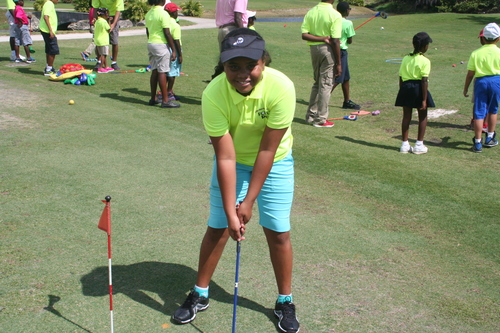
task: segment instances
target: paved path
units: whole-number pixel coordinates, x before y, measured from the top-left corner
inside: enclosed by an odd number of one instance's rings
[[[195,23],[194,25],[182,26],[182,30],[200,29],[215,28],[215,19],[211,19],[191,17],[187,17],[181,16],[181,19]],[[90,32],[83,32],[81,33],[65,33],[57,34],[58,40],[85,39],[90,39]],[[146,35],[145,27],[140,28],[136,28],[132,29],[120,30],[120,37],[143,35]],[[32,41],[43,41],[41,34],[37,34],[32,36]],[[0,42],[9,42],[9,35],[5,36],[0,36]]]

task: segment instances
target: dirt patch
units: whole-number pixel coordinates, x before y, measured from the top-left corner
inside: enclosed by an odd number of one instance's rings
[[[436,119],[443,116],[453,114],[459,111],[457,110],[450,110],[440,109],[437,109],[433,110],[429,110],[428,113],[428,119]]]
[[[23,119],[14,115],[12,110],[29,108],[37,103],[37,95],[21,89],[11,88],[4,82],[0,82],[0,90],[2,91],[2,95],[8,97],[3,99],[1,104],[0,102],[0,130],[3,130],[14,127],[19,128],[34,128],[37,124],[31,121]]]

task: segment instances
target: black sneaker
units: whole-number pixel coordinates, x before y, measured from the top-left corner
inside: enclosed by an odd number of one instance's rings
[[[101,67],[101,63],[99,62],[98,61],[93,69],[93,71],[97,72]]]
[[[276,303],[274,312],[275,316],[279,318],[278,325],[280,330],[286,333],[295,333],[299,332],[300,325],[296,317],[295,310],[295,305],[291,302],[287,301],[283,303]]]
[[[493,147],[498,145],[498,140],[496,138],[496,133],[495,131],[493,137],[486,137],[484,144],[485,147]]]
[[[346,102],[344,100],[342,108],[345,109],[352,109],[359,110],[361,108],[360,105],[359,105],[355,103],[351,100],[350,100]]]
[[[172,319],[175,323],[180,324],[185,324],[190,322],[194,320],[198,311],[202,311],[208,308],[209,304],[209,299],[205,297],[201,297],[198,292],[192,290],[187,297],[185,301],[173,314]]]
[[[120,71],[120,67],[115,63],[112,63],[111,68],[112,68],[116,71]]]

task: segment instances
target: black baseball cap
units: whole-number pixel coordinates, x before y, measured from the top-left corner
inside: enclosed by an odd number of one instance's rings
[[[240,28],[230,32],[223,41],[221,45],[221,52],[220,59],[222,63],[224,63],[231,59],[238,57],[244,57],[256,60],[261,59],[265,50],[265,42],[260,35],[251,29],[245,28]]]

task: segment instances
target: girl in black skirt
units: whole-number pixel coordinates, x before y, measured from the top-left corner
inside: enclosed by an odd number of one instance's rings
[[[428,78],[431,67],[430,60],[424,56],[432,40],[428,34],[424,32],[419,32],[413,38],[414,51],[404,57],[399,71],[400,79],[400,89],[398,93],[395,105],[403,107],[402,134],[402,144],[400,150],[401,153],[407,153],[422,154],[427,153],[428,149],[423,143],[427,122],[427,107],[436,107],[428,88]],[[409,127],[412,117],[412,109],[417,108],[419,118],[418,135],[415,147],[411,147],[408,141]]]

